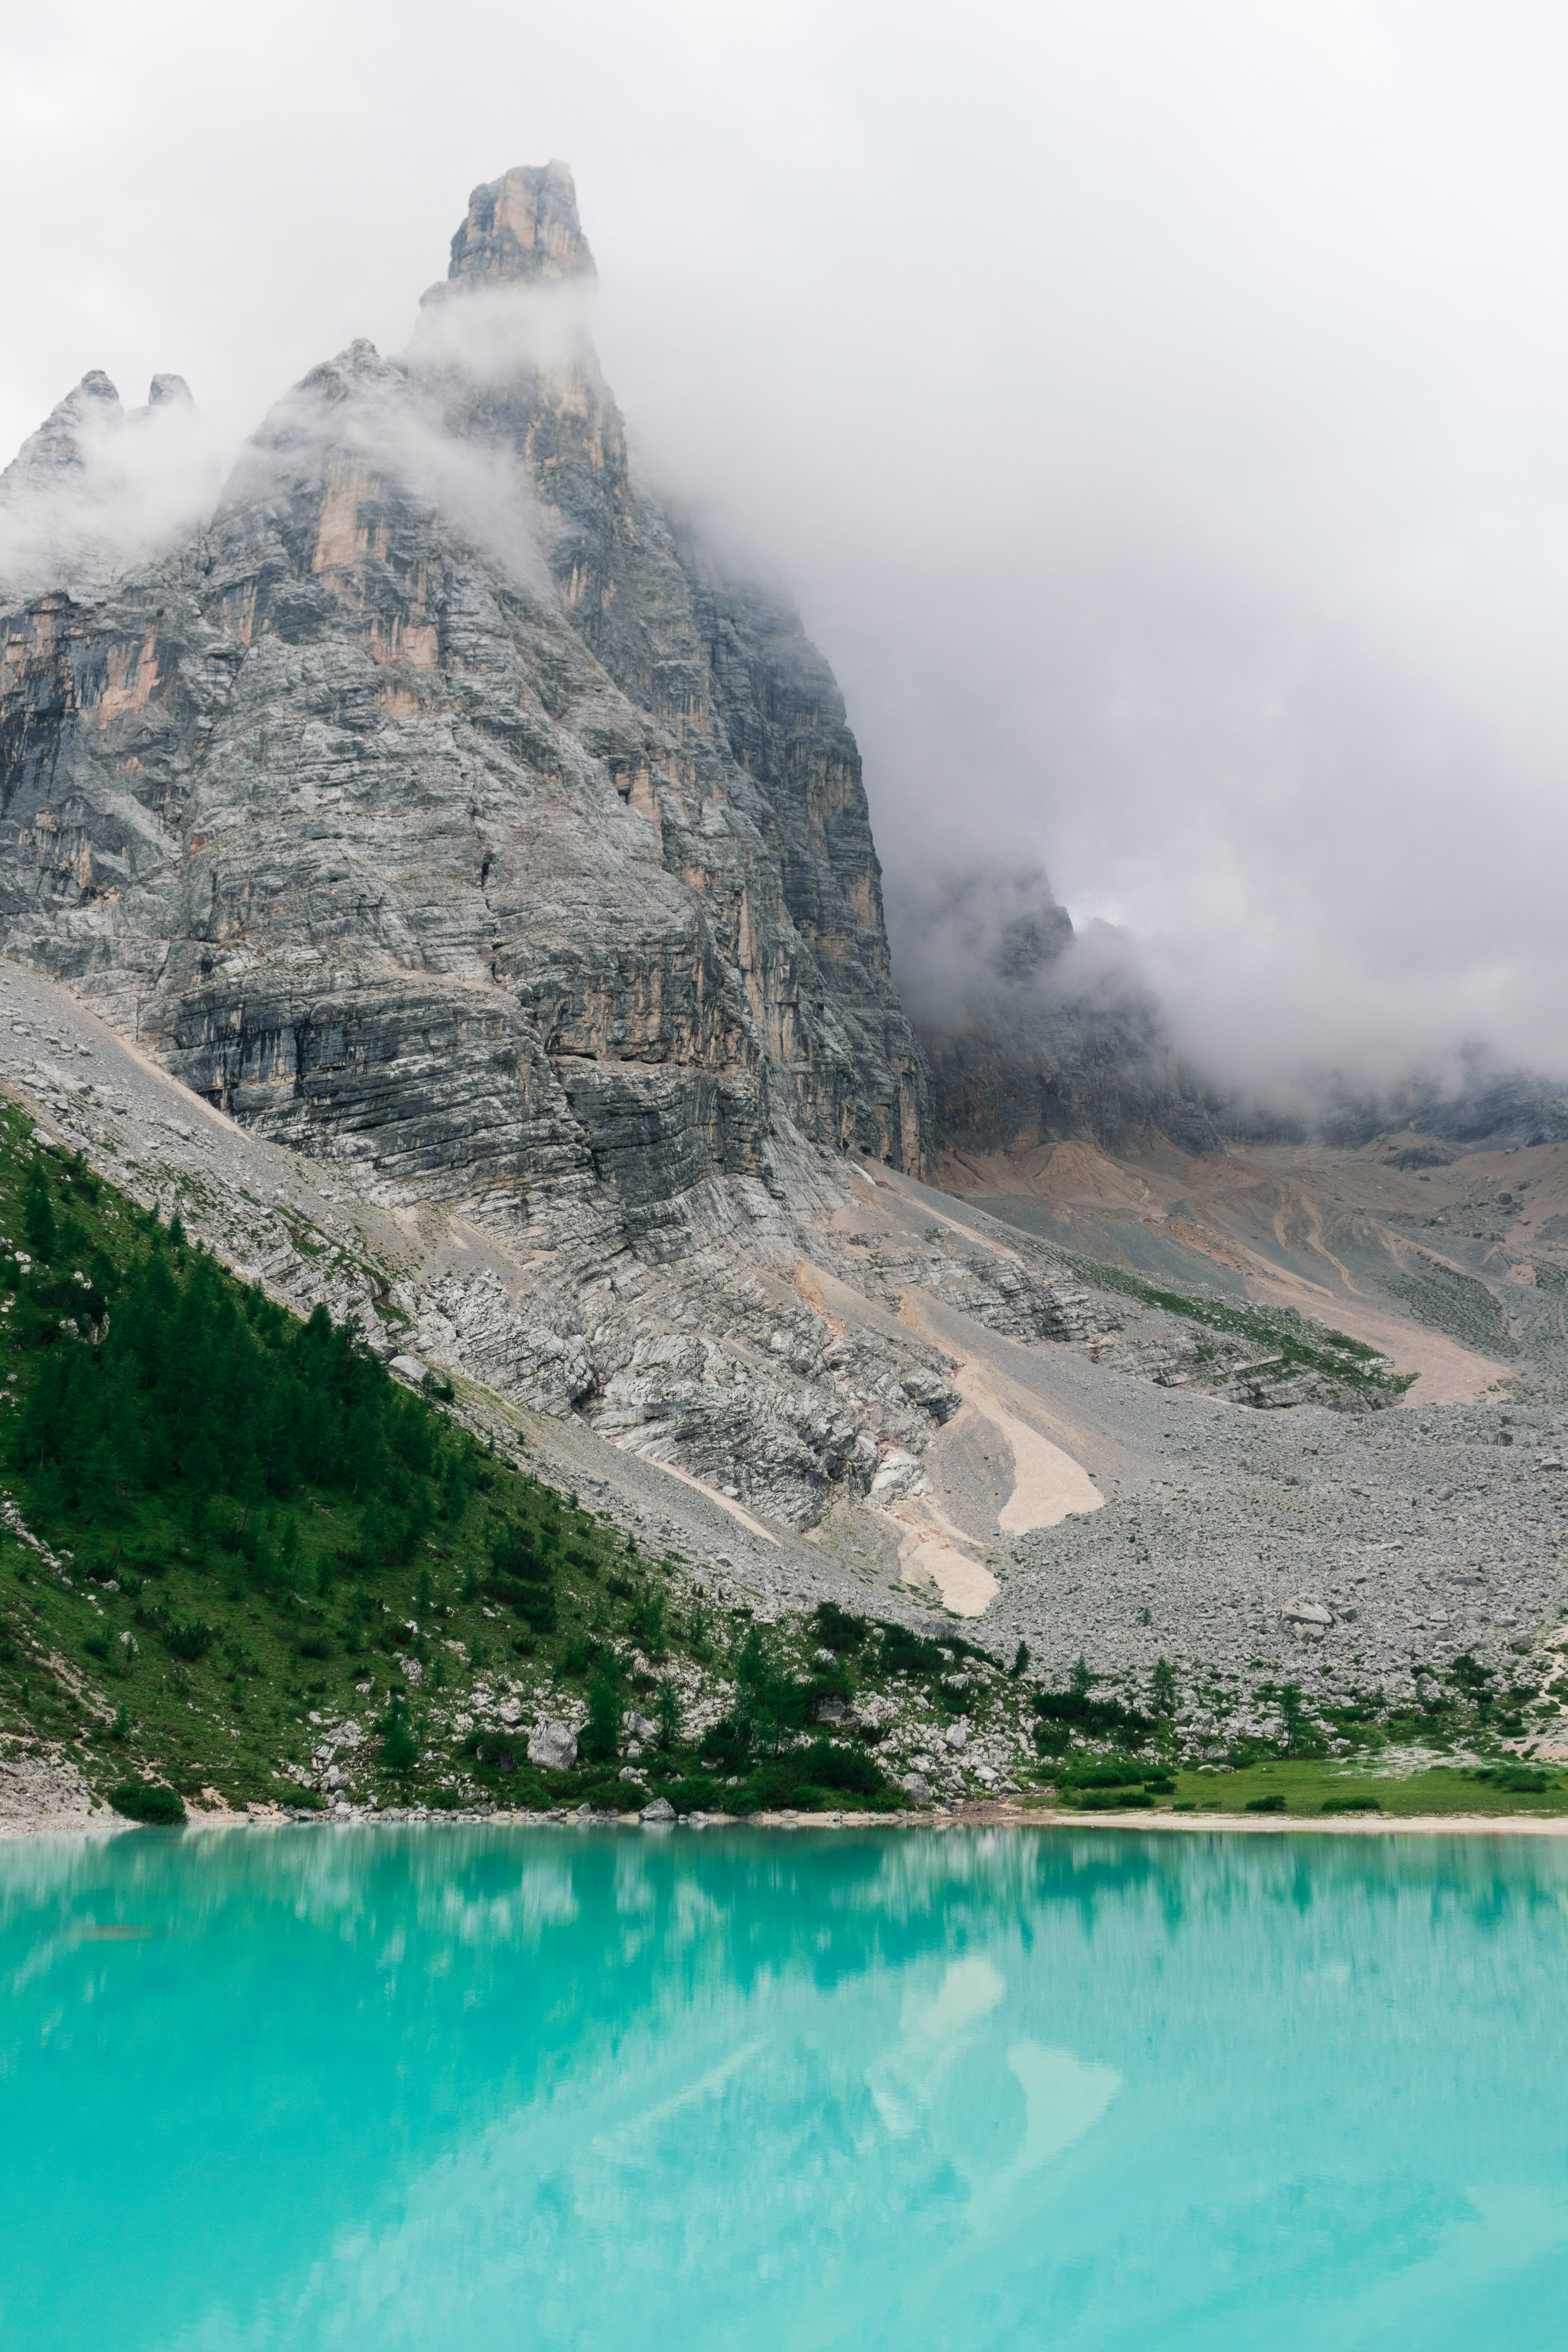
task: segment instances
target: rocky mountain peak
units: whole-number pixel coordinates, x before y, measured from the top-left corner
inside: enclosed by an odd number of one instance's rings
[[[593,256],[580,225],[573,174],[564,163],[554,159],[542,166],[519,166],[471,192],[466,218],[452,238],[448,280],[473,285],[550,285],[570,280],[595,281],[596,275]]]
[[[195,404],[188,384],[183,376],[175,373],[158,372],[151,379],[147,406],[148,413],[169,407],[191,409]]]
[[[40,478],[49,478],[64,471],[78,472],[85,466],[84,444],[123,425],[124,417],[118,390],[104,371],[90,370],[23,444],[16,458],[0,475],[0,491],[15,492]]]

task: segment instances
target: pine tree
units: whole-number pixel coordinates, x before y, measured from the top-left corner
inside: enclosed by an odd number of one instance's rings
[[[655,1715],[658,1746],[666,1752],[679,1745],[683,1730],[682,1712],[679,1694],[671,1678],[666,1677],[660,1681],[656,1694]]]
[[[405,1701],[394,1696],[379,1727],[382,1733],[381,1764],[384,1771],[398,1777],[405,1777],[415,1771],[418,1759],[418,1750]]]
[[[596,1676],[589,1687],[587,1719],[579,1743],[585,1760],[602,1763],[614,1762],[619,1749],[621,1714],[621,1691],[617,1681],[606,1673]]]
[[[30,1252],[46,1264],[52,1263],[58,1249],[58,1233],[55,1215],[52,1191],[41,1163],[36,1160],[29,1171],[25,1196],[24,1219],[25,1232]]]

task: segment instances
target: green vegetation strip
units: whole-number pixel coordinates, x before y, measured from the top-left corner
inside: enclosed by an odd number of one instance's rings
[[[1306,1819],[1376,1814],[1396,1819],[1451,1815],[1548,1818],[1568,1815],[1568,1771],[1510,1763],[1476,1767],[1436,1765],[1413,1772],[1384,1774],[1359,1765],[1280,1759],[1221,1773],[1177,1769],[1172,1771],[1129,1758],[1122,1768],[1110,1767],[1101,1760],[1052,1771],[1049,1780],[1058,1800],[1087,1812],[1145,1811],[1242,1813]]]
[[[1389,1371],[1377,1349],[1325,1326],[1304,1326],[1298,1318],[1268,1307],[1240,1306],[1165,1289],[1124,1268],[1064,1253],[1073,1274],[1088,1285],[1117,1293],[1270,1351],[1293,1365],[1354,1387],[1399,1396],[1410,1387],[1417,1375]]]
[[[399,1802],[626,1809],[666,1794],[678,1809],[901,1805],[867,1737],[841,1738],[817,1722],[823,1702],[892,1678],[935,1692],[964,1645],[825,1609],[811,1625],[765,1629],[705,1601],[670,1558],[661,1559],[439,1411],[445,1383],[413,1394],[322,1307],[302,1323],[188,1242],[177,1214],[167,1226],[37,1134],[19,1109],[0,1105],[0,1484],[50,1555],[0,1529],[0,1724],[7,1752],[64,1754],[130,1820],[178,1821],[188,1799],[209,1788],[229,1801],[320,1807],[311,1757],[332,1727],[353,1720],[363,1736],[336,1757],[355,1791]],[[574,1767],[552,1771],[528,1762],[526,1732],[500,1723],[495,1700],[509,1678],[521,1685],[521,1717],[586,1713]],[[724,1717],[699,1737],[686,1723],[694,1695],[722,1684]],[[619,1779],[628,1709],[648,1720],[635,1782]]]

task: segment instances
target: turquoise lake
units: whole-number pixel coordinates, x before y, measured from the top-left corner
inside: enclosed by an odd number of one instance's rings
[[[590,1832],[482,1827],[128,1834],[0,1844],[0,2345],[8,2352],[400,2352],[591,2346],[598,2352],[1068,2347],[1074,2352],[1559,2350],[1568,2334],[1568,1852],[1527,1838],[1139,1836],[1123,1832]]]

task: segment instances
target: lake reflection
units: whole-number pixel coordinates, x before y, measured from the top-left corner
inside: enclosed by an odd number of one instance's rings
[[[1563,2069],[1568,1860],[1552,1841],[1160,1837],[1109,1833],[650,1833],[483,1829],[132,1833],[0,1846],[0,2347],[221,2352],[324,2347],[1556,2347],[1568,2282],[1568,2123]]]

